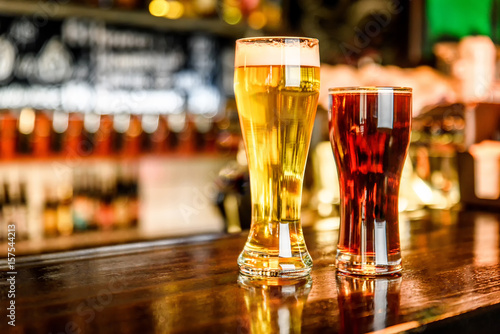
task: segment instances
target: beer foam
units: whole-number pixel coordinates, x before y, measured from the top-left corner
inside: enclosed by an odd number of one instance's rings
[[[252,39],[245,39],[237,41],[236,46],[235,67],[250,66],[280,65],[295,66],[305,66],[320,67],[318,43],[314,43],[313,40],[306,40],[298,38],[269,38],[269,40],[276,39],[271,43],[252,43]],[[258,38],[261,40],[266,38]]]

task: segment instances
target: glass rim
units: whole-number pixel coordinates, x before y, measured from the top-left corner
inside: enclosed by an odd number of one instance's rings
[[[236,43],[246,43],[259,41],[261,42],[265,42],[266,40],[270,42],[276,42],[281,41],[281,42],[285,40],[290,39],[300,40],[301,44],[303,42],[312,42],[315,44],[319,44],[319,40],[316,38],[307,37],[291,36],[260,36],[256,37],[250,37],[240,38],[236,40]]]
[[[336,87],[328,89],[329,94],[343,93],[347,93],[374,92],[378,92],[391,91],[397,93],[412,93],[412,87],[390,86],[351,86],[349,87]]]

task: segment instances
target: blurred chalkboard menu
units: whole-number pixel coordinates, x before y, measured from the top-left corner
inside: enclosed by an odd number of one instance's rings
[[[0,109],[30,108],[76,112],[158,114],[175,114],[187,111],[194,114],[213,115],[219,111],[231,83],[223,82],[231,79],[224,68],[233,68],[222,64],[222,59],[231,59],[230,48],[224,46],[233,44],[216,36],[200,33],[167,32],[111,25],[97,20],[74,18],[69,18],[63,21],[49,21],[41,25],[24,17],[12,17],[0,16]]]

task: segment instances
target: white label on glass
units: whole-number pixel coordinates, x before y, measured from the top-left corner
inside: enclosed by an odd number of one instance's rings
[[[291,264],[280,264],[280,266],[283,270],[287,271],[288,270],[293,270],[295,269],[295,265]]]
[[[386,225],[386,221],[375,221],[375,247],[376,265],[388,265],[387,242],[387,235],[386,231],[387,229]]]
[[[377,128],[385,128],[392,129],[393,127],[394,107],[393,102],[394,104],[394,98],[392,88],[391,90],[387,89],[388,90],[383,90],[378,92],[378,119]]]
[[[300,87],[300,76],[301,54],[301,47],[299,39],[285,39],[284,54],[285,78],[285,87]]]
[[[292,257],[291,246],[290,236],[289,229],[289,224],[287,223],[280,223],[279,226],[279,257],[287,258]]]

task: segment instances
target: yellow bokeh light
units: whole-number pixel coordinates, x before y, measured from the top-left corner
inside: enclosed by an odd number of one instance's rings
[[[260,30],[261,29],[266,25],[267,21],[267,19],[263,12],[257,11],[253,11],[248,18],[248,23],[250,27],[256,30]]]
[[[239,8],[233,7],[226,7],[224,11],[223,18],[226,23],[233,25],[237,24],[241,21],[242,17],[242,14]]]
[[[167,11],[164,15],[164,17],[171,19],[177,19],[181,17],[184,13],[184,6],[181,2],[177,1],[170,1],[169,3],[169,7]]]
[[[169,11],[170,3],[165,0],[153,0],[149,5],[149,10],[152,16],[161,17],[165,15]]]

